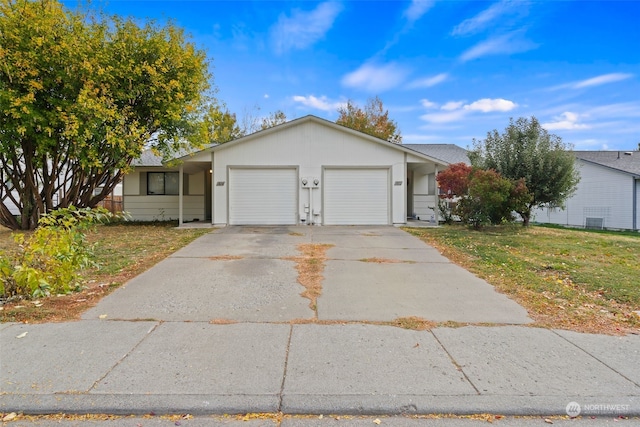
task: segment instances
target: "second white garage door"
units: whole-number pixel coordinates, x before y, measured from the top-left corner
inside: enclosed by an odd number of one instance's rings
[[[229,225],[289,225],[297,223],[297,170],[293,168],[230,168],[229,173]]]
[[[329,225],[374,225],[389,224],[390,198],[389,170],[385,168],[365,169],[332,169],[324,169],[323,188],[323,196],[324,224]]]

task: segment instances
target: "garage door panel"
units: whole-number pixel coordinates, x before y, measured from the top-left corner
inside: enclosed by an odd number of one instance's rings
[[[328,225],[372,225],[389,224],[389,169],[379,168],[381,169],[324,169],[324,223]]]
[[[286,225],[297,224],[297,172],[296,168],[235,169],[231,168],[229,172],[229,224],[234,225]]]

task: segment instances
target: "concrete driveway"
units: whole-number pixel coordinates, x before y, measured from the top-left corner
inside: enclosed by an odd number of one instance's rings
[[[476,323],[521,324],[530,322],[526,310],[482,280],[452,263],[437,251],[420,240],[395,227],[322,227],[298,226],[294,227],[225,227],[203,236],[124,285],[83,315],[84,320],[101,318],[131,320],[237,322],[286,322],[296,319],[363,321],[390,321],[402,317],[415,316],[438,322],[450,321]],[[318,298],[316,310],[309,308],[309,300],[299,295],[305,290],[297,281],[296,261],[291,258],[300,256],[299,245],[311,243],[330,244],[323,272],[322,295]]]

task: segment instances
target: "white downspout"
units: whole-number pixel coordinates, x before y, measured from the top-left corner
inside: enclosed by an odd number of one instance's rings
[[[179,168],[179,225],[177,226],[181,227],[183,223],[183,164],[181,164]]]
[[[313,195],[312,191],[313,189],[311,183],[309,186],[309,224],[311,225],[315,225],[314,220],[313,200]]]

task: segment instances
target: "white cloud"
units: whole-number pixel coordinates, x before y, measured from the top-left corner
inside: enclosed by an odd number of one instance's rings
[[[477,112],[483,113],[498,112],[505,112],[510,111],[516,108],[517,104],[512,101],[499,98],[495,99],[485,98],[467,104],[463,101],[451,101],[447,102],[440,107],[441,112],[428,113],[421,116],[420,118],[428,122],[437,124],[458,121],[462,119],[469,114]],[[423,105],[428,108],[431,107],[437,107],[437,104],[427,100],[422,100]]]
[[[279,17],[278,21],[271,29],[271,40],[277,54],[281,54],[293,49],[303,49],[313,44],[324,37],[333,25],[334,21],[343,8],[340,3],[333,1],[329,1],[319,4],[313,11],[302,11],[297,9],[292,12],[290,17],[283,14]]]
[[[490,55],[499,55],[510,54],[528,51],[537,47],[537,45],[527,40],[520,37],[521,31],[516,31],[487,39],[479,43],[467,50],[460,56],[460,60],[464,62]]]
[[[312,95],[304,96],[297,95],[293,97],[293,101],[302,105],[316,109],[324,111],[335,111],[339,108],[345,105],[345,102],[339,101],[331,101],[325,96],[317,97]]]
[[[269,94],[265,93],[263,96],[264,99],[268,99],[270,97]]]
[[[441,106],[441,110],[450,111],[456,110],[461,108],[464,104],[464,101],[450,101]]]
[[[424,78],[412,81],[408,86],[410,88],[428,88],[436,85],[446,81],[450,76],[446,73],[441,73],[434,76]]]
[[[494,20],[512,11],[523,8],[524,2],[518,2],[507,0],[503,0],[491,5],[491,6],[472,18],[467,19],[462,22],[453,29],[452,35],[459,36],[473,34],[488,28]]]
[[[511,101],[499,98],[498,99],[494,99],[485,98],[476,101],[470,104],[464,106],[464,110],[475,111],[480,111],[485,113],[497,111],[502,112],[510,111],[517,107],[517,104]]]
[[[420,102],[423,107],[429,109],[437,108],[438,106],[438,104],[427,99],[421,99]]]
[[[404,15],[409,22],[412,23],[416,21],[424,15],[428,10],[432,8],[435,2],[434,0],[412,0],[411,5],[405,10]]]
[[[379,93],[396,87],[404,81],[408,73],[407,69],[394,63],[379,65],[371,63],[366,63],[356,70],[343,76],[341,83],[345,86],[365,90],[365,91]]]
[[[430,113],[420,116],[421,119],[426,121],[430,123],[437,123],[435,124],[444,123],[448,123],[460,120],[468,113],[464,110],[455,110],[453,111],[442,112],[434,113]]]
[[[579,89],[603,85],[629,79],[630,78],[634,77],[634,74],[626,73],[610,73],[582,80],[558,85],[546,89],[552,91],[566,89]]]
[[[623,117],[636,118],[640,117],[640,102],[627,102],[625,103],[607,104],[592,108],[586,112],[589,116],[598,117],[604,117],[619,118]]]
[[[588,129],[591,127],[589,125],[578,123],[580,116],[579,114],[571,112],[565,112],[558,116],[554,117],[554,121],[546,123],[542,123],[542,127],[548,130],[573,130]]]
[[[628,79],[634,76],[633,74],[623,73],[610,73],[573,83],[571,86],[572,87],[577,89],[582,88],[601,85],[611,83]]]

